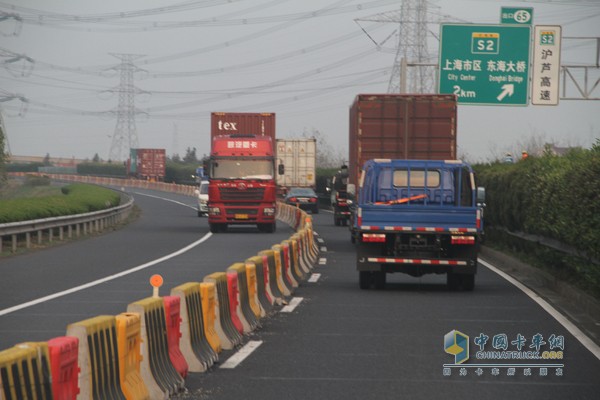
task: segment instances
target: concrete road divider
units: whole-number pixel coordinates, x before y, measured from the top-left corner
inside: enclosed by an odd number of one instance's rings
[[[238,314],[244,327],[244,333],[247,334],[255,330],[259,326],[259,322],[250,305],[250,301],[248,287],[248,283],[246,267],[246,263],[235,263],[228,268],[227,271],[228,275],[235,274],[238,285]]]
[[[216,287],[214,283],[201,283],[200,288],[202,304],[202,313],[204,325],[204,331],[207,340],[215,354],[214,362],[218,361],[218,355],[222,350],[221,343],[215,327],[219,321],[217,317],[218,307],[216,292]]]
[[[146,383],[151,398],[168,398],[184,389],[184,381],[171,362],[169,354],[167,335],[165,334],[167,330],[164,303],[161,297],[151,297],[129,304],[127,308],[128,312],[140,314],[142,343],[141,350],[142,359],[141,370],[142,377]]]
[[[183,354],[191,372],[204,372],[218,360],[218,356],[215,349],[209,343],[205,330],[200,282],[191,282],[176,287],[171,290],[171,296],[179,296],[181,304],[181,334],[180,349]]]
[[[229,350],[241,344],[243,338],[233,323],[230,308],[228,287],[227,274],[223,272],[216,272],[205,277],[203,281],[214,284],[216,291],[216,302],[217,306],[216,319],[215,327],[223,349]]]
[[[116,325],[119,365],[119,373],[121,388],[127,400],[150,400],[150,394],[146,385],[141,375],[141,326],[140,315],[136,313],[121,313],[115,317]]]
[[[244,264],[245,266],[247,283],[248,297],[249,305],[253,315],[256,319],[259,326],[259,320],[266,315],[265,311],[262,308],[258,296],[258,282],[257,269],[256,265],[252,262],[245,262]],[[262,266],[259,268],[262,269]]]
[[[0,352],[0,399],[49,400],[53,399],[52,394],[50,368],[50,364],[47,343],[24,343]]]
[[[301,267],[305,274],[309,274],[313,267],[309,260],[307,242],[308,240],[306,230],[305,228],[300,231],[291,237],[296,239],[298,241],[299,251],[298,249],[299,255],[299,262]]]
[[[169,353],[169,357],[173,365],[181,377],[185,379],[189,369],[188,365],[180,349],[181,327],[180,297],[176,296],[164,296],[163,299],[166,319],[167,331],[166,330]]]
[[[293,276],[290,268],[289,259],[286,255],[282,246],[278,244],[272,246],[272,249],[274,252],[276,262],[279,266],[278,267],[282,272],[282,281],[285,286],[285,288],[291,297],[291,295],[299,285]]]
[[[242,335],[250,329],[242,314],[240,305],[238,283],[237,274],[226,271],[227,281],[227,286],[231,318],[234,325],[238,332]]]
[[[125,399],[120,383],[116,326],[115,316],[99,316],[67,325],[67,336],[77,337],[79,342],[78,357],[80,369],[78,384],[80,390],[79,399]]]
[[[269,281],[272,294],[273,293],[276,304],[280,305],[287,301],[291,294],[289,290],[283,281],[283,275],[281,263],[275,255],[275,251],[271,249],[272,250],[264,250],[259,252],[259,256],[266,256],[267,258],[269,269]]]
[[[78,362],[78,348],[79,342],[78,338],[70,336],[64,336],[51,339],[47,342],[50,360],[50,367],[52,379],[52,391],[54,399],[75,399],[79,393],[78,380],[79,367]]]
[[[257,294],[258,302],[260,303],[261,317],[268,316],[275,312],[273,305],[275,301],[275,297],[271,291],[271,288],[269,274],[269,267],[268,260],[266,255],[257,255],[246,260],[246,266],[253,265],[255,266],[256,278]]]

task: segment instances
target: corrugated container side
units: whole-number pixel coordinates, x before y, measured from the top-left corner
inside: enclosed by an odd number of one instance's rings
[[[262,135],[270,136],[275,142],[275,135],[276,117],[275,113],[241,113],[213,112],[211,115],[211,140],[214,136],[221,135],[245,134]]]
[[[282,163],[285,167],[285,171],[284,175],[277,175],[277,185],[281,187],[310,187],[314,188],[316,183],[316,139],[277,139],[276,144],[277,155],[276,156],[276,164]]]
[[[166,170],[166,149],[149,149],[139,148],[134,150],[136,154],[134,160],[133,153],[133,148],[132,151],[131,170],[139,176],[158,177],[164,177]]]
[[[358,95],[350,110],[350,131],[349,138],[350,158],[349,162],[350,182],[356,184],[360,169],[367,160],[377,158],[404,159],[428,159],[435,160],[456,159],[456,145],[457,103],[455,95],[408,95],[379,94],[375,95]]]

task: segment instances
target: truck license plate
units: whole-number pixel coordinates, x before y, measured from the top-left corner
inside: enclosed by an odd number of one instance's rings
[[[245,220],[249,218],[248,214],[236,214],[234,215],[235,219],[240,219]]]

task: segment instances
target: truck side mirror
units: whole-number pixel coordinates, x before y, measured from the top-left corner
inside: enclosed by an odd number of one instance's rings
[[[483,187],[477,187],[477,192],[476,199],[478,206],[485,206],[485,188]]]
[[[284,164],[279,164],[278,167],[278,174],[280,175],[284,175],[285,171],[285,167]]]

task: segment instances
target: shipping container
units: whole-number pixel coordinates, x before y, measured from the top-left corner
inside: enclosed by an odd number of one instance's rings
[[[308,139],[276,139],[276,164],[284,166],[284,175],[277,175],[277,187],[284,190],[293,187],[309,187],[315,189],[316,179],[316,139],[312,138]]]
[[[221,135],[249,135],[270,136],[275,142],[275,113],[241,113],[211,112],[211,140],[214,136]]]
[[[166,149],[161,149],[135,148],[130,150],[130,158],[128,161],[128,170],[130,175],[140,179],[157,180],[163,180],[166,172]]]
[[[362,166],[368,159],[412,159],[451,160],[456,159],[457,100],[455,95],[421,94],[359,94],[355,99],[350,109],[349,134],[349,182],[356,184]]]

